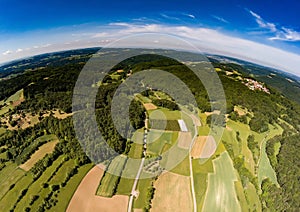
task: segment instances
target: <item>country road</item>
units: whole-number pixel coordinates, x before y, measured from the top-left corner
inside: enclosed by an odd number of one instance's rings
[[[189,159],[190,171],[191,187],[192,194],[193,200],[193,204],[194,212],[197,212],[197,206],[195,190],[194,183],[193,170],[192,163],[191,150],[195,141],[195,140],[197,137],[198,131],[195,121],[187,112],[183,111],[182,112],[186,114],[193,120],[193,124],[195,129],[194,136],[193,136],[191,144],[189,148]]]
[[[144,156],[141,161],[139,169],[135,178],[135,179],[131,192],[128,204],[128,207],[127,212],[131,212],[132,211],[133,199],[136,195],[136,187],[142,171],[142,169],[144,165],[146,153],[146,149],[145,147],[143,151],[143,156]],[[146,115],[145,124],[145,128],[143,140],[143,144],[145,145],[146,148],[147,143],[146,144],[147,138],[147,134],[148,122],[147,113]]]
[[[141,172],[144,164],[145,158],[142,158],[141,162],[137,175],[136,175],[134,183],[132,189],[130,196],[128,206],[128,210],[126,211],[130,212],[132,211],[132,209],[133,199],[136,194],[136,188]]]

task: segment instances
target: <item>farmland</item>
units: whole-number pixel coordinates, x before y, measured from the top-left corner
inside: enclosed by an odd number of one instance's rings
[[[103,197],[95,195],[97,188],[99,182],[103,176],[104,173],[102,169],[96,166],[84,177],[84,178],[78,187],[70,202],[68,206],[67,211],[73,212],[88,211],[105,211],[110,212],[119,211],[123,211],[125,212],[127,208],[128,196],[116,195],[111,198]]]
[[[177,111],[170,111],[169,109],[163,108],[158,108],[160,109],[148,111],[150,119],[161,119],[161,117],[165,117],[164,120],[175,120],[182,119],[182,114],[181,112],[176,110]]]
[[[105,172],[103,177],[101,179],[100,184],[97,190],[97,195],[107,197],[112,197],[117,190],[118,183],[120,179],[120,177],[123,171],[126,161],[125,157],[119,156],[115,158],[112,161],[109,165],[106,172]]]
[[[162,154],[162,153],[167,151],[176,141],[178,137],[178,132],[167,132],[161,131],[151,130],[148,132],[147,141],[147,151],[149,154],[153,154],[158,155]]]
[[[154,119],[150,119],[149,124],[150,124],[150,128],[159,130],[174,131],[180,131],[180,127],[177,120],[168,120]]]
[[[137,188],[138,192],[139,193],[137,198],[134,201],[134,205],[132,206],[136,209],[141,209],[146,208],[149,204],[149,202],[147,200],[147,195],[149,187],[152,187],[154,180],[150,178],[146,179],[140,179],[138,182]]]
[[[195,159],[193,161],[192,159],[192,164],[194,179],[194,183],[196,199],[198,211],[201,211],[205,197],[207,186],[208,173],[213,173],[213,166],[212,161],[211,159],[207,160],[204,164],[200,164],[200,161]]]
[[[45,144],[40,147],[39,148],[30,158],[30,159],[23,164],[19,166],[22,169],[26,171],[28,171],[33,167],[36,162],[42,158],[47,154],[51,153],[54,150],[55,146],[58,142],[58,140],[56,139]]]
[[[0,115],[2,115],[6,113],[11,109],[12,109],[18,105],[21,104],[22,101],[24,101],[24,93],[23,89],[21,89],[4,101],[5,100],[0,101],[0,107],[1,107],[0,111]]]
[[[195,142],[191,151],[191,154],[193,158],[208,158],[212,156],[215,152],[217,148],[217,145],[213,137],[211,136],[198,136]]]
[[[203,207],[203,211],[220,211],[222,210],[241,211],[241,210],[236,194],[234,183],[237,179],[233,165],[231,160],[227,152],[223,152],[221,156],[213,161],[214,173],[208,174],[208,185],[204,202]]]
[[[178,211],[180,208],[180,211],[193,211],[192,197],[190,189],[190,179],[189,177],[176,174],[169,172],[165,172],[167,173],[162,174],[154,184],[155,189],[155,195],[152,201],[152,212],[171,211]],[[173,194],[171,195],[165,195],[167,194]]]

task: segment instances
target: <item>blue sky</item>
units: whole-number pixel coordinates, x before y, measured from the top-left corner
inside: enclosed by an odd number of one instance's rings
[[[254,0],[229,0],[225,1],[217,0],[201,1],[177,0],[167,1],[147,0],[121,1],[111,0],[107,1],[87,0],[83,1],[75,0],[71,1],[55,0],[50,1],[46,0],[0,0],[0,63],[15,59],[45,52],[82,47],[102,46],[119,38],[137,33],[149,32],[172,33],[191,40],[200,47],[213,53],[214,44],[212,38],[216,40],[215,45],[216,53],[221,53],[242,58],[283,69],[292,73],[299,75],[298,70],[300,58],[300,19],[300,2],[296,0],[291,1],[271,0],[260,1]],[[199,45],[205,43],[204,47]]]

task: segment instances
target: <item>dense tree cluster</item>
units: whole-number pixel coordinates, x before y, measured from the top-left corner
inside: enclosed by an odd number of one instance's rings
[[[226,126],[226,122],[225,117],[224,115],[212,114],[213,115],[209,115],[206,120],[206,123],[210,126],[214,125],[224,127]]]
[[[178,105],[174,102],[166,99],[156,99],[152,101],[152,103],[160,107],[164,107],[169,109],[170,110],[174,111],[175,110],[179,110],[179,109]]]
[[[278,188],[268,180],[265,181],[262,188],[263,192],[262,194],[262,198],[265,203],[267,208],[276,211],[297,211],[300,207],[300,185],[299,181],[300,171],[300,157],[299,153],[300,145],[300,138],[299,134],[297,135],[281,138],[280,137],[274,138],[270,144],[267,143],[267,151],[268,155],[274,166],[276,172],[277,178],[280,188]],[[274,155],[274,144],[280,140],[281,145],[279,153],[276,158],[277,162],[275,162]]]
[[[131,124],[132,125],[134,129],[139,129],[143,127],[144,127],[145,123],[146,114],[145,113],[146,111],[144,107],[141,102],[137,101],[138,100],[133,100],[130,105],[129,110],[129,116]]]
[[[254,137],[254,135],[249,135],[247,139],[247,145],[250,151],[252,152],[253,158],[256,164],[258,161],[259,157],[259,153],[260,149],[258,144]]]

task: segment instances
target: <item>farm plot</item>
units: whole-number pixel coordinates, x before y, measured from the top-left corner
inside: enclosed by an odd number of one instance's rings
[[[127,210],[127,206],[129,197],[122,195],[115,195],[111,198],[96,196],[97,187],[100,180],[103,177],[104,171],[100,168],[96,166],[89,171],[89,172],[84,178],[78,187],[70,202],[68,206],[67,211],[71,212],[92,211],[98,211],[113,212],[118,211],[122,212]]]
[[[32,142],[31,142],[29,146],[24,149],[20,155],[16,158],[16,163],[21,165],[22,161],[25,162],[24,159],[29,158],[34,152],[32,151],[37,151],[39,147],[40,147],[44,144],[50,141],[55,141],[59,139],[54,134],[50,134],[48,135],[44,135],[37,138]]]
[[[133,207],[135,210],[133,211],[136,211],[136,209],[142,209],[148,206],[149,202],[146,200],[148,200],[147,195],[149,187],[150,187],[154,186],[152,185],[154,181],[154,180],[150,178],[146,179],[141,179],[139,180],[137,185],[138,195],[136,199],[134,199]]]
[[[147,139],[147,153],[158,155],[159,155],[168,150],[176,141],[178,136],[178,132],[165,132],[153,130],[151,130],[148,132]]]
[[[178,121],[176,120],[171,120],[155,119],[150,119],[150,128],[153,129],[161,130],[172,131],[180,131],[180,127]]]
[[[218,159],[213,160],[214,169],[214,173],[208,173],[208,185],[205,198],[204,203],[202,210],[205,211],[241,211],[241,208],[237,196],[235,189],[235,185],[234,182],[237,181],[237,177],[235,173],[232,162],[227,152],[223,152]]]
[[[0,201],[6,193],[10,190],[10,186],[17,183],[19,179],[23,177],[25,174],[25,172],[23,170],[19,169],[15,163],[7,162],[4,164],[6,165],[0,172],[0,183],[1,187],[0,192]],[[0,203],[1,205],[1,200]]]
[[[261,152],[259,164],[258,169],[258,182],[260,186],[262,182],[265,178],[269,178],[274,184],[278,185],[277,178],[276,174],[272,166],[271,165],[268,157],[265,150],[266,150],[266,140],[264,140],[261,146]]]
[[[24,196],[24,189],[26,192],[26,188],[32,183],[33,178],[31,174],[24,174],[15,184],[13,188],[11,188],[1,200],[0,203],[0,211],[9,211],[13,209],[17,206],[19,199],[22,199]],[[17,211],[19,210],[14,210]]]
[[[217,147],[215,140],[213,137],[214,136],[198,136],[192,148],[191,154],[193,158],[197,159],[198,158],[208,158],[212,156],[215,152]]]
[[[270,163],[269,159],[266,153],[266,142],[277,135],[281,135],[283,133],[283,129],[278,125],[272,126],[274,125],[269,125],[269,128],[270,130],[266,135],[261,144],[260,153],[260,157],[258,167],[258,182],[260,186],[262,181],[262,180],[268,177],[274,184],[278,185],[277,178],[276,174],[273,168]]]
[[[107,171],[105,173],[100,182],[100,184],[97,190],[97,195],[107,197],[112,197],[115,192],[116,192],[119,181],[123,170],[126,163],[126,159],[124,156],[120,155],[112,160],[112,161],[108,167]]]
[[[195,159],[193,161],[192,159],[192,164],[194,179],[194,185],[196,198],[197,206],[198,211],[200,211],[203,206],[203,203],[205,198],[205,194],[207,189],[207,185],[208,173],[213,173],[214,170],[213,169],[212,159],[207,160],[205,163],[201,164],[200,161],[201,160]]]
[[[145,103],[144,106],[146,110],[153,110],[157,109],[157,106],[152,103]]]
[[[184,149],[189,149],[192,141],[192,136],[190,132],[179,132],[178,135],[178,147]]]
[[[48,181],[55,171],[63,162],[63,158],[64,157],[60,156],[53,162],[51,166],[49,166],[37,180],[33,181],[33,177],[32,177],[32,181],[30,185],[26,194],[19,203],[16,208],[17,211],[22,209],[28,206],[31,201],[32,196],[36,195],[40,197],[30,206],[30,207],[32,211],[37,211],[39,206],[43,201],[46,196],[51,192],[50,190],[50,186],[43,186],[44,184],[48,184],[49,182]],[[20,180],[16,185],[16,187],[20,187],[24,189],[25,188],[22,182]],[[27,173],[27,176],[33,176],[32,175]]]
[[[183,115],[181,112],[176,110],[177,111],[172,111],[168,109],[164,108],[158,108],[160,109],[148,111],[150,119],[162,119],[163,116],[165,118],[163,119],[170,120],[175,120],[182,119],[182,115]]]
[[[199,127],[203,125],[201,125],[200,117],[193,114],[190,115],[190,116],[193,121],[195,125],[195,126]]]
[[[152,212],[159,212],[163,211],[167,212],[186,211],[192,211],[193,209],[192,196],[190,188],[191,188],[190,181],[189,177],[167,172],[158,177],[158,180],[154,183],[155,191],[154,197],[152,201]]]
[[[12,109],[20,104],[24,101],[24,93],[23,89],[21,89],[11,96],[5,101],[1,101],[0,104],[1,109],[0,110],[0,115],[7,113],[10,110],[8,109]]]
[[[134,95],[144,103],[151,103],[152,102],[151,99],[148,98],[140,94],[138,94]]]
[[[58,142],[58,140],[57,139],[43,145],[32,155],[31,155],[30,159],[23,164],[19,166],[21,168],[26,171],[29,171],[34,165],[37,162],[41,159],[47,154],[51,153],[54,149],[56,145]]]

